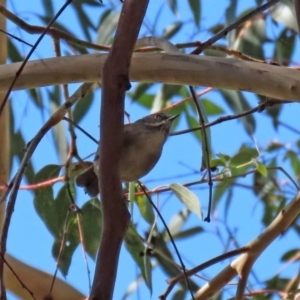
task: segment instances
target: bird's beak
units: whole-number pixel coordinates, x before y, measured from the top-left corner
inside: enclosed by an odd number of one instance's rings
[[[176,114],[178,115],[170,116],[169,119],[170,121],[174,121],[180,114]]]

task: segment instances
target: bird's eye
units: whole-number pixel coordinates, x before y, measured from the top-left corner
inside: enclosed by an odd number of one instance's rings
[[[155,119],[160,119],[160,116],[159,115],[155,115]]]

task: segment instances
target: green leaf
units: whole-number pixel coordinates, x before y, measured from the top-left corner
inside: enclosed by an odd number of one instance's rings
[[[171,10],[176,17],[178,14],[178,9],[177,0],[169,0],[167,1]]]
[[[229,188],[228,191],[225,202],[224,217],[225,225],[227,222],[227,218],[229,214],[228,213],[230,206],[233,195],[233,189],[231,188]]]
[[[194,20],[196,24],[196,25],[199,29],[200,24],[201,12],[201,4],[200,0],[189,0],[189,5],[191,10],[193,14]]]
[[[50,16],[54,16],[54,11],[53,2],[51,1],[45,0],[41,1],[43,2],[44,10],[46,14]]]
[[[180,233],[182,230],[182,229],[186,223],[191,213],[187,208],[185,208],[181,210],[181,211],[174,215],[168,225],[169,231],[173,237]],[[165,237],[164,235],[164,240],[167,241],[170,239],[169,234],[165,231],[164,230]]]
[[[227,180],[222,182],[217,183],[217,184],[214,189],[212,200],[212,211],[214,211],[215,210],[223,195],[225,195],[226,192],[228,192],[228,188],[230,184]]]
[[[184,203],[188,209],[198,215],[200,219],[203,219],[203,216],[199,199],[198,198],[195,194],[185,187],[179,184],[175,183],[170,185],[171,190],[173,191],[180,201]]]
[[[148,199],[145,195],[138,195],[140,196],[136,196],[135,201],[138,207],[141,214],[145,221],[149,223],[150,225],[154,224],[155,220],[155,216],[151,204]]]
[[[152,293],[152,269],[151,262],[149,257],[145,251],[145,247],[142,241],[142,239],[138,234],[133,226],[131,225],[128,229],[124,240],[126,248],[134,260],[137,264],[139,268],[147,286],[150,291],[151,295]]]
[[[162,36],[163,38],[168,39],[172,38],[177,32],[179,32],[183,25],[183,23],[178,21],[170,25],[165,28]]]
[[[18,62],[23,61],[23,58],[18,49],[11,40],[12,39],[8,39],[8,50],[7,52],[11,61],[14,62]]]
[[[287,151],[284,157],[284,160],[289,159],[291,166],[296,176],[297,175],[300,173],[300,165],[299,158],[297,153],[291,150]]]
[[[86,114],[90,108],[92,104],[93,100],[93,93],[89,93],[83,98],[79,100],[81,101],[76,102],[76,103],[73,110],[73,120],[75,123],[79,123],[81,120]]]
[[[139,101],[140,98],[145,95],[147,90],[151,88],[151,87],[155,85],[152,83],[140,83],[136,84],[134,89],[133,90],[133,91],[128,92],[127,95],[131,97],[132,100]]]
[[[65,184],[59,191],[56,199],[54,199],[52,187],[45,187],[40,189],[35,192],[34,206],[38,214],[52,235],[57,238],[61,237],[63,230],[63,226],[68,212],[70,207],[71,202],[67,191],[67,187]]]
[[[85,249],[90,256],[95,259],[99,247],[100,239],[102,228],[102,221],[101,204],[98,198],[93,198],[84,204],[81,208],[81,212],[80,219],[82,228],[83,238]]]
[[[196,226],[189,229],[180,231],[176,234],[173,235],[173,238],[177,240],[179,239],[183,239],[195,236],[198,236],[199,233],[204,232],[204,230],[203,228],[199,226]]]
[[[276,141],[273,141],[269,144],[268,145],[266,151],[267,152],[271,152],[278,151],[280,149],[284,149],[285,145],[281,143]]]
[[[259,154],[255,148],[243,148],[245,147],[241,148],[239,152],[231,158],[230,162],[230,166],[239,167],[245,164],[251,163],[253,159],[256,159],[259,155]]]
[[[165,107],[167,102],[176,95],[180,95],[181,86],[177,85],[178,86],[175,85],[163,84],[156,94],[152,103],[152,107],[151,108],[152,112],[156,112],[161,110],[161,109]]]
[[[44,167],[37,172],[33,180],[34,183],[37,183],[58,177],[59,174],[62,167],[60,165],[50,164]]]
[[[297,23],[295,16],[295,13],[293,5],[290,1],[282,1],[279,3],[271,9],[270,10],[270,14],[273,19],[277,22],[282,23],[288,28],[294,30],[292,31],[298,32],[298,28]]]
[[[155,96],[151,94],[144,94],[144,95],[140,97],[137,103],[143,107],[146,108],[150,110],[152,107],[154,100],[154,98]]]
[[[56,126],[53,127],[51,131],[53,135],[55,142],[56,146],[55,149],[63,162],[66,158],[68,150],[68,139],[67,139],[65,127],[63,122],[59,122]],[[50,104],[50,110],[51,114],[54,114],[60,106],[61,96],[61,94],[59,86],[54,86],[53,90],[48,90],[49,98],[51,99]]]
[[[296,141],[296,144],[299,150],[300,150],[300,139]]]
[[[257,171],[263,175],[263,176],[267,176],[267,172],[268,173],[266,168],[264,164],[260,162],[257,161],[256,164],[257,162]]]
[[[264,54],[263,44],[267,41],[266,34],[266,23],[264,19],[260,18],[260,19],[255,21],[249,28],[246,28],[242,35],[239,35],[238,39],[236,39],[234,43],[233,48],[240,51],[244,54],[251,56],[251,57],[264,60],[265,59]]]
[[[52,187],[45,187],[40,189],[35,192],[34,205],[35,209],[47,228],[54,237],[55,239],[52,249],[52,253],[55,259],[58,259],[59,253],[62,246],[62,242],[65,237],[65,242],[63,246],[63,251],[59,261],[59,268],[64,276],[66,276],[72,259],[72,256],[79,243],[78,225],[77,222],[76,213],[70,210],[71,202],[69,198],[69,193],[67,187],[71,188],[71,195],[74,190],[74,185],[64,185],[59,191],[56,198],[54,199]],[[51,166],[45,166],[37,175],[35,179],[38,180],[44,179],[52,175],[47,174],[47,169],[52,174],[56,173],[55,167]]]
[[[286,28],[281,32],[281,33],[276,42],[274,57],[275,57],[277,62],[282,65],[287,66],[290,64],[291,58],[295,48],[296,33]]]
[[[26,143],[20,131],[14,132],[14,118],[11,106],[10,109],[11,114],[10,123],[10,134],[11,150],[11,154],[8,159],[10,160],[10,170],[12,170],[12,166],[14,157],[17,157],[18,161],[22,161],[23,157],[25,153]],[[35,175],[33,167],[31,160],[28,163],[27,167],[24,174],[27,180],[27,181],[31,183]]]
[[[229,155],[225,154],[223,154],[219,152],[217,155],[223,163],[225,166],[229,160],[230,162],[231,157]]]
[[[179,287],[175,292],[172,298],[172,300],[180,300],[185,299],[185,295],[187,294],[187,291],[183,289],[183,288],[179,286]]]
[[[267,289],[273,289],[280,290],[284,290],[285,286],[286,288],[287,284],[289,284],[291,279],[289,278],[283,278],[280,274],[280,278],[279,275],[277,275],[275,276],[269,280],[268,279],[265,283]]]
[[[231,0],[229,3],[228,7],[226,9],[226,14],[225,12],[226,18],[226,24],[229,24],[236,20],[237,1],[238,0]]]
[[[213,33],[211,34],[216,34],[223,29],[224,29],[224,24],[216,24],[209,28],[209,32]]]
[[[225,166],[224,162],[220,159],[212,159],[210,163],[210,167],[213,168],[217,168],[215,167],[223,166],[221,167]]]
[[[243,95],[240,91],[224,90],[220,90],[221,95],[223,96],[225,101],[235,114],[239,114],[244,111],[250,109],[250,107],[247,101]],[[243,124],[246,131],[249,135],[252,135],[255,131],[256,123],[254,118],[253,115],[248,115],[239,119],[242,123]]]
[[[91,36],[89,30],[90,29],[94,30],[96,29],[92,22],[92,21],[88,13],[83,10],[82,5],[83,4],[80,5],[75,5],[73,6],[77,15],[77,20],[81,23],[81,27],[84,33],[87,40],[90,41],[91,41]],[[82,3],[82,0],[81,2]]]
[[[32,88],[34,89],[28,89],[27,91],[34,102],[34,103],[38,108],[42,108],[43,107],[42,94],[41,95],[40,89],[36,88],[37,89]]]
[[[120,15],[120,12],[113,12],[115,13],[111,13],[105,17],[99,26],[98,30],[97,31],[97,37],[95,43],[102,45],[106,45],[110,44],[113,37],[113,33],[115,32],[119,19]]]
[[[202,98],[201,100],[205,109],[207,115],[213,116],[216,115],[224,114],[226,112],[221,107],[210,100],[208,99]]]
[[[195,120],[197,119],[195,118],[188,113],[188,111],[185,111],[186,120],[188,124],[189,128],[194,128],[199,127],[199,121]],[[193,132],[191,133],[195,136],[197,140],[201,142],[201,137],[200,130],[191,131]]]
[[[52,254],[57,261],[59,257],[58,265],[59,269],[65,277],[67,276],[70,265],[71,265],[72,257],[76,249],[79,244],[80,238],[79,240],[78,225],[76,216],[76,212],[71,211],[68,219],[66,218],[65,222],[67,222],[67,226],[65,227],[66,231],[65,236],[62,234],[60,237],[56,238],[52,247]],[[62,245],[63,241],[65,243]]]
[[[293,249],[288,251],[282,255],[281,260],[283,262],[289,262],[294,256],[294,259],[296,255],[299,251],[299,249]],[[298,259],[299,261],[299,256],[297,254],[297,261]],[[295,261],[296,261],[296,260],[292,260]]]

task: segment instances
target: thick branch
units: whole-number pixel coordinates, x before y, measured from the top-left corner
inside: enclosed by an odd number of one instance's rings
[[[96,269],[90,299],[101,299],[105,300],[112,299],[120,248],[130,222],[130,218],[125,201],[123,197],[118,169],[118,164],[121,154],[121,149],[123,142],[123,127],[124,105],[125,92],[130,87],[129,76],[129,72],[132,54],[138,35],[148,4],[148,0],[126,0],[123,5],[121,14],[114,41],[111,50],[103,67],[101,115],[101,137],[100,160],[100,168],[98,176],[101,193],[103,217],[103,229],[101,242],[98,256],[96,264]]]
[[[132,60],[130,74],[131,81],[154,82],[163,82],[168,84],[183,85],[199,85],[236,90],[244,90],[253,92],[278,99],[289,100],[300,100],[300,72],[289,68],[233,59],[210,57],[199,57],[195,55],[177,54],[162,54],[134,53]],[[104,54],[88,54],[90,55],[71,56],[59,58],[55,58],[32,61],[27,64],[15,85],[13,89],[25,89],[48,85],[76,82],[96,82],[101,81],[101,72],[100,69],[108,55]],[[0,65],[0,92],[5,92],[11,83],[21,63],[16,63],[9,65]]]
[[[46,299],[49,292],[49,287],[54,276],[26,264],[20,261],[8,254],[4,257],[22,282],[33,294],[36,299]],[[80,292],[70,285],[64,280],[57,278],[53,289],[51,295],[53,299],[63,299],[82,300],[86,297]],[[19,299],[33,299],[25,288],[20,283],[10,269],[6,266],[4,270],[4,275],[6,284],[8,289],[14,293]]]

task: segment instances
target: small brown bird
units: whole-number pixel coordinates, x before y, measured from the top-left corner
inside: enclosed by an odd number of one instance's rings
[[[124,125],[124,138],[119,166],[120,177],[122,182],[132,182],[146,175],[157,163],[161,155],[164,144],[169,134],[173,120],[179,115],[169,116],[163,113],[156,113],[140,119],[133,123]],[[85,192],[94,197],[99,194],[98,180],[97,177],[99,165],[99,155],[100,143],[95,156],[94,165],[92,165],[76,177],[75,181],[77,186],[85,188]]]

